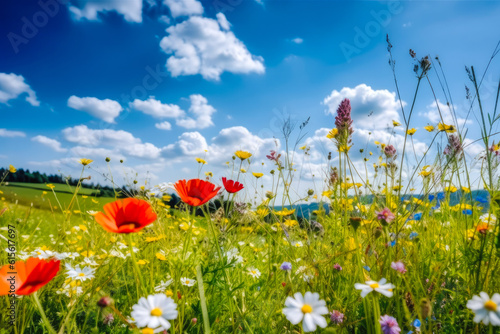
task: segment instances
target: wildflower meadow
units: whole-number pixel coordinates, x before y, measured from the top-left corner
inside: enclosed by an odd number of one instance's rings
[[[335,149],[324,153],[321,168],[315,171],[314,187],[301,188],[304,162],[317,152],[305,138],[313,114],[298,119],[282,118],[275,146],[260,157],[243,143],[223,157],[222,167],[211,170],[211,148],[199,150],[188,162],[190,178],[137,181],[134,175],[126,185],[114,167],[127,165],[127,161],[93,154],[89,150],[72,160],[80,171],[64,182],[41,182],[37,187],[11,181],[20,175],[20,166],[7,164],[0,177],[0,334],[203,333],[352,333],[383,334],[416,333],[500,333],[500,141],[498,136],[500,83],[485,105],[480,85],[489,68],[465,67],[468,116],[474,119],[479,136],[471,137],[455,111],[441,59],[409,50],[410,68],[397,67],[389,34],[384,37],[387,59],[386,74],[392,81],[397,102],[398,119],[384,119],[390,128],[385,139],[356,140],[357,124],[356,105],[350,95],[340,97],[320,139]],[[414,126],[419,116],[415,109],[423,90],[433,91],[437,108],[434,121],[424,126]],[[110,196],[103,196],[88,185],[98,174],[94,165],[106,165],[105,179]],[[410,73],[413,81],[403,83],[414,88],[409,96],[400,96],[400,72]],[[416,135],[424,135],[427,145],[423,151],[417,147]],[[466,153],[472,144],[479,148],[474,156]],[[498,44],[490,60],[497,61]],[[105,129],[102,136],[110,136],[111,130]],[[136,140],[131,146],[145,144]]]

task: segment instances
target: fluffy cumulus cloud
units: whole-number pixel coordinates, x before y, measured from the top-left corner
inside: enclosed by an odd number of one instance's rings
[[[103,13],[113,11],[117,12],[119,14],[123,15],[124,19],[129,22],[142,23],[142,16],[143,0],[86,0],[84,1],[79,1],[77,6],[73,1],[69,6],[69,9],[74,19],[79,20],[85,19],[93,21],[99,21],[99,13]]]
[[[233,73],[244,74],[253,72],[263,74],[265,70],[262,57],[253,56],[246,47],[229,29],[229,23],[223,14],[219,13],[216,20],[198,16],[192,16],[182,22],[167,28],[167,36],[161,40],[160,46],[166,54],[170,55],[167,60],[166,67],[172,76],[191,75],[201,74],[206,80],[219,80],[221,74],[225,71]]]
[[[465,125],[469,125],[473,123],[472,121],[462,117],[455,113],[456,121],[453,116],[453,109],[457,113],[462,112],[462,110],[458,110],[451,105],[443,104],[438,100],[434,101],[426,107],[428,109],[424,112],[420,112],[418,116],[422,116],[426,118],[434,125],[444,121],[445,124],[450,124],[457,125],[461,127]]]
[[[194,94],[190,96],[191,107],[190,105],[189,113],[193,115],[195,118],[188,117],[177,120],[176,125],[189,129],[201,129],[209,127],[215,125],[212,121],[212,115],[217,110],[210,105],[209,106],[207,99],[201,95],[197,94]]]
[[[183,117],[185,113],[178,105],[172,104],[163,104],[161,101],[157,100],[153,97],[149,97],[149,99],[144,101],[136,99],[132,102],[129,103],[129,107],[132,109],[143,112],[145,114],[152,116],[156,118],[174,118]]]
[[[120,104],[116,101],[108,99],[100,100],[94,97],[83,97],[71,96],[68,100],[67,106],[77,110],[86,112],[94,117],[102,120],[109,123],[114,123],[114,119],[118,116],[123,109]]]
[[[66,140],[73,143],[77,143],[78,145],[83,147],[112,149],[112,152],[128,155],[129,156],[144,159],[155,159],[159,157],[161,152],[161,149],[150,143],[144,143],[138,138],[134,137],[131,133],[122,130],[102,129],[90,129],[84,125],[78,125],[80,126],[70,127],[63,130],[63,134]]]
[[[41,104],[37,99],[35,91],[25,82],[25,78],[21,75],[17,75],[13,73],[8,74],[6,73],[0,73],[0,104],[8,104],[8,101],[16,99],[21,96],[27,95],[24,99],[33,106],[38,106]]]
[[[172,126],[170,125],[172,124],[166,121],[163,122],[154,124],[157,129],[164,130],[171,130]]]
[[[203,14],[203,7],[199,1],[195,0],[163,0],[164,4],[169,7],[172,17],[176,18],[177,17],[182,16],[199,15]]]
[[[42,135],[39,135],[32,138],[32,141],[37,142],[48,147],[57,152],[58,152],[62,153],[67,151],[68,150],[62,147],[60,142],[56,140]]]
[[[206,139],[198,132],[186,132],[181,135],[175,143],[169,145],[163,149],[162,156],[171,162],[184,162],[195,157],[206,156],[206,160],[210,163],[216,166],[220,166],[232,157],[235,151],[240,150],[250,151],[253,155],[254,159],[261,159],[272,150],[279,148],[279,142],[273,138],[262,138],[253,134],[247,129],[241,126],[222,129],[215,137],[211,138],[210,144],[208,144]]]
[[[14,131],[8,130],[4,128],[0,128],[0,137],[7,137],[11,138],[18,137],[24,137],[27,135],[23,132],[19,131]]]
[[[391,120],[400,121],[399,113],[400,105],[399,100],[396,99],[396,94],[387,90],[375,90],[365,84],[361,84],[353,88],[345,87],[339,91],[333,90],[331,94],[324,99],[323,104],[327,106],[327,113],[335,115],[340,102],[345,98],[350,99],[352,110],[352,118],[356,120],[354,125],[358,128],[373,129],[382,129],[392,125]]]
[[[140,111],[156,118],[171,118],[175,119],[178,126],[188,129],[201,129],[213,126],[212,115],[216,112],[215,108],[208,104],[207,99],[201,95],[197,94],[193,94],[189,96],[190,106],[188,114],[177,105],[173,104],[165,104],[151,96],[148,100],[143,101],[136,99],[128,105],[132,109]],[[156,128],[164,130],[171,130],[171,123],[167,122],[155,123]]]

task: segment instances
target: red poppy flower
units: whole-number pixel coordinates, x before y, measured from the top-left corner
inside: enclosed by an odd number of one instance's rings
[[[0,270],[0,295],[7,295],[13,293],[20,295],[27,295],[32,294],[51,281],[57,274],[60,268],[60,260],[49,260],[49,261],[37,258],[30,258],[26,261],[18,261],[13,265],[9,264],[3,266]]]
[[[222,178],[223,184],[227,192],[231,193],[235,193],[239,191],[244,188],[243,184],[236,182],[232,180],[227,180],[226,177],[224,177]]]
[[[215,185],[210,182],[199,179],[192,179],[188,181],[184,180],[179,180],[174,186],[177,192],[182,200],[189,205],[194,206],[200,206],[204,204],[217,195],[217,194],[221,187],[215,188]]]
[[[99,223],[106,231],[114,233],[133,233],[139,231],[156,220],[157,216],[152,209],[149,203],[143,200],[132,198],[126,198],[126,199],[114,201],[105,205],[104,208],[105,213],[99,212],[94,216],[97,223]]]

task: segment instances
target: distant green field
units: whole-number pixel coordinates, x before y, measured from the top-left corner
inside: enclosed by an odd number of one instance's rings
[[[50,188],[43,184],[10,182],[6,185],[0,186],[0,200],[30,206],[42,209],[54,209],[67,208],[71,201],[76,188],[74,187],[62,184],[54,184],[55,196]],[[73,207],[74,210],[101,210],[103,205],[114,200],[114,198],[106,197],[95,197],[96,190],[81,188],[75,200],[77,201]]]

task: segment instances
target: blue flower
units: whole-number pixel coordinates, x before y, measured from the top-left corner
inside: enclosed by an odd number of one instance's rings
[[[461,211],[464,213],[462,214],[468,215],[472,215],[472,210],[468,209]]]
[[[488,201],[488,199],[484,197],[480,196],[477,196],[475,199],[475,201],[482,203],[487,203]]]
[[[394,247],[396,245],[396,241],[394,240],[395,241],[391,241],[389,245],[392,247]]]
[[[444,200],[445,198],[445,194],[444,192],[441,192],[437,193],[437,200],[440,201]]]
[[[416,232],[411,232],[409,236],[410,240],[412,240],[418,236],[418,233]]]
[[[417,319],[413,322],[413,326],[417,328],[420,328],[421,327],[421,323],[419,319]]]
[[[371,270],[369,266],[363,266],[363,267],[366,271],[370,272]]]
[[[289,270],[293,269],[292,268],[292,264],[289,262],[283,262],[280,267],[280,269],[284,271]]]
[[[436,210],[440,208],[439,200],[437,204],[437,205],[433,207],[431,207],[431,209]]]
[[[417,220],[415,221],[421,220],[422,216],[422,215],[421,211],[420,213],[416,213],[413,215],[413,219],[411,220]]]
[[[430,194],[428,197],[429,201],[433,201],[435,197],[434,195]]]

